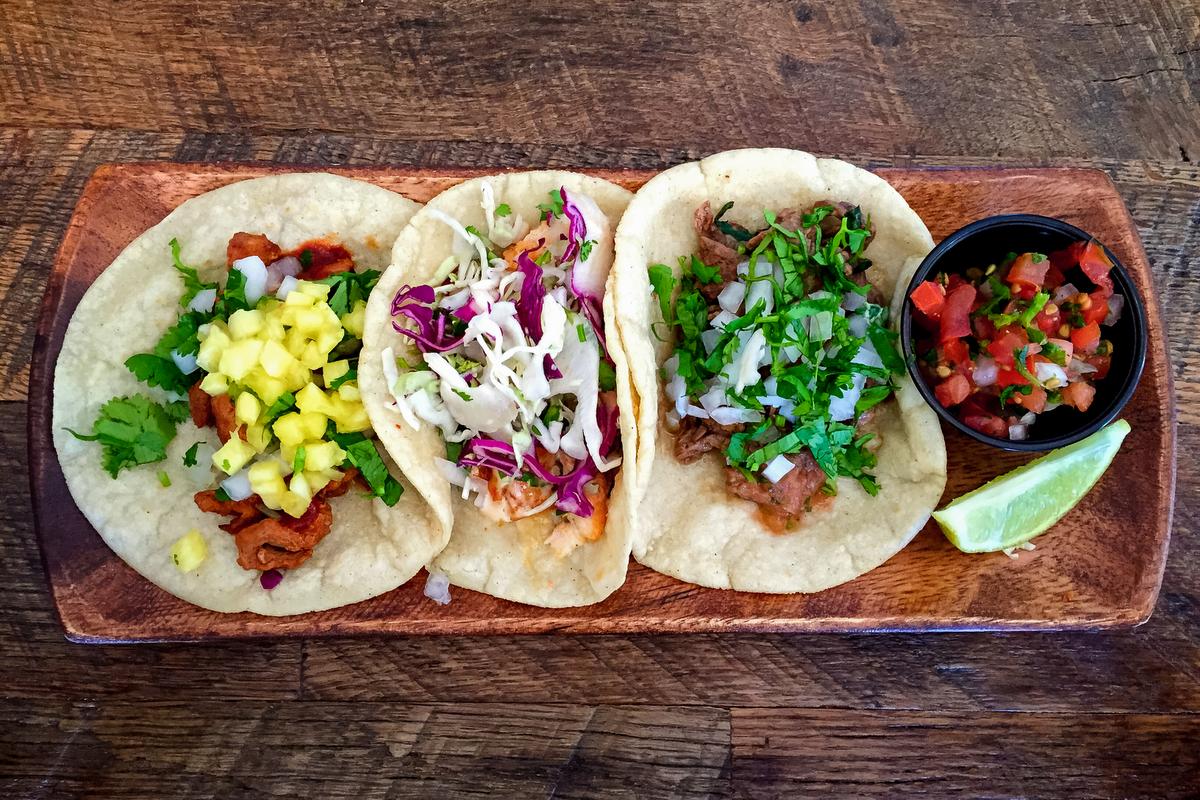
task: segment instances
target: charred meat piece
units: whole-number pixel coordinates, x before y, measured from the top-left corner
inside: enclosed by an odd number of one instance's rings
[[[211,409],[219,439],[223,443],[228,441],[235,431],[241,439],[245,439],[244,427],[237,424],[234,404],[228,395],[218,395],[211,398]]]
[[[298,258],[304,270],[297,276],[300,280],[316,281],[338,273],[352,271],[354,267],[353,255],[343,245],[328,240],[320,239],[306,242],[287,254]]]
[[[343,476],[329,483],[319,491],[317,496],[324,499],[339,497],[347,493],[357,481],[360,487],[369,490],[357,469],[353,467],[348,467],[343,470]]]
[[[227,266],[231,269],[235,261],[252,256],[259,256],[266,266],[283,256],[281,249],[265,235],[240,232],[233,235],[227,244]]]
[[[726,468],[726,484],[729,491],[735,495],[751,501],[763,507],[764,514],[779,518],[788,523],[798,520],[811,506],[813,500],[825,484],[826,476],[807,450],[786,456],[796,466],[774,485],[765,480],[751,481],[738,470],[731,468]]]
[[[313,548],[329,533],[332,523],[332,512],[327,502],[315,497],[303,516],[297,519],[286,517],[264,519],[239,531],[235,536],[239,565],[248,570],[292,569],[302,564],[312,556]]]
[[[675,456],[682,463],[691,463],[697,460],[704,454],[711,451],[723,451],[728,445],[733,434],[740,432],[746,427],[742,424],[721,425],[709,419],[702,419],[689,416],[683,418],[675,443]]]
[[[694,212],[693,223],[699,238],[699,257],[706,265],[719,268],[723,284],[737,278],[736,269],[739,259],[736,247],[737,243],[715,227],[713,214],[710,203],[706,201]]]
[[[207,490],[194,494],[194,502],[201,511],[232,517],[230,521],[219,526],[223,530],[234,534],[266,517],[260,506],[260,500],[256,494],[239,501],[227,500],[223,501],[217,498],[215,490]]]
[[[188,401],[191,418],[196,428],[203,428],[210,424],[213,418],[211,398],[200,386],[200,382],[198,381],[188,388]]]

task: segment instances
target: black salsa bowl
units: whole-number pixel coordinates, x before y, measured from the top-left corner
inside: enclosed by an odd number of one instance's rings
[[[909,372],[920,393],[947,424],[978,441],[1009,451],[1042,451],[1066,446],[1089,436],[1113,420],[1133,395],[1143,370],[1147,348],[1147,325],[1143,303],[1124,266],[1106,246],[1105,252],[1114,265],[1111,271],[1115,293],[1125,296],[1124,310],[1115,325],[1102,327],[1103,337],[1113,343],[1113,357],[1107,376],[1095,382],[1096,395],[1086,413],[1064,405],[1039,415],[1025,440],[1017,441],[990,436],[970,427],[937,400],[933,389],[919,363],[915,345],[912,293],[919,284],[941,272],[963,274],[967,269],[996,263],[1008,252],[1032,252],[1051,253],[1077,242],[1091,240],[1092,235],[1062,220],[1031,214],[1012,214],[988,217],[966,225],[940,242],[920,264],[906,289],[901,313],[900,333]],[[1076,285],[1091,286],[1085,277]]]

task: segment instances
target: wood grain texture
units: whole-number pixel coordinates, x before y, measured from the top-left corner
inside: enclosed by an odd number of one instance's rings
[[[522,142],[571,147],[587,141],[646,148],[683,146],[719,150],[765,140],[822,151],[991,155],[1011,159],[1094,152],[1120,157],[1176,158],[1180,147],[1200,150],[1200,131],[1194,113],[1200,16],[1194,4],[1169,2],[983,3],[859,0],[842,3],[667,0],[570,4],[532,8],[495,0],[480,3],[280,4],[266,0],[213,6],[163,0],[131,4],[91,0],[5,0],[6,35],[0,42],[0,116],[20,125],[232,132],[281,133],[316,128],[339,133],[366,131],[397,138]],[[854,124],[830,124],[829,112],[796,114],[813,101],[814,92],[832,92]],[[671,113],[683,99],[690,99],[684,114]]]
[[[0,797],[440,797],[504,789],[522,796],[692,796],[1195,797],[1194,727],[1200,683],[1200,450],[1200,158],[1200,9],[1191,1],[865,0],[842,2],[602,2],[575,7],[419,2],[399,4],[0,0],[0,396],[0,567]],[[1125,633],[1032,635],[430,637],[85,648],[64,643],[39,565],[26,486],[25,413],[34,318],[71,211],[95,165],[113,160],[247,161],[334,166],[662,168],[724,147],[785,144],[870,165],[1091,165],[1109,172],[1137,223],[1161,298],[1176,386],[1180,462],[1172,546],[1159,603],[1148,624]],[[558,742],[594,709],[607,720],[603,753],[585,733],[570,747]],[[425,747],[393,758],[387,746],[420,725]],[[415,707],[455,713],[427,727]],[[767,726],[779,747],[745,746]],[[647,706],[655,721],[626,713]]]
[[[634,565],[624,586],[602,603],[578,609],[537,609],[458,589],[450,606],[436,606],[423,597],[421,575],[382,597],[327,612],[283,619],[209,613],[159,591],[116,559],[73,506],[57,464],[49,434],[50,378],[67,322],[84,291],[125,245],[183,200],[221,185],[266,173],[262,167],[148,164],[100,166],[86,187],[55,262],[38,329],[31,400],[30,451],[39,534],[59,612],[69,636],[78,641],[200,640],[221,637],[387,633],[641,632],[1096,628],[1136,624],[1147,618],[1154,604],[1165,558],[1174,482],[1173,400],[1159,313],[1146,259],[1132,222],[1110,180],[1102,172],[1070,169],[881,170],[939,238],[980,217],[1012,211],[1047,213],[1068,219],[1107,243],[1124,263],[1146,304],[1151,346],[1138,392],[1121,414],[1134,427],[1106,480],[1040,541],[1042,546],[1015,563],[1001,555],[967,556],[952,548],[931,522],[915,542],[883,566],[850,583],[813,595],[759,595],[700,589]],[[948,431],[948,497],[959,496],[1030,457],[1002,453]],[[372,181],[423,202],[471,173],[424,170],[351,170],[344,174]],[[636,189],[649,173],[601,171],[600,175]],[[1136,509],[1114,490],[1122,472],[1126,490],[1141,500]]]

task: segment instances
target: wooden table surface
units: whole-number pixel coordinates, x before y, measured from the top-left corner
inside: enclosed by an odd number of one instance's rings
[[[953,3],[948,0],[848,0],[844,2],[338,3],[290,7],[268,0],[205,3],[0,0],[0,321],[0,466],[10,478],[0,483],[0,797],[315,797],[833,797],[1196,797],[1200,791],[1200,383],[1200,285],[1193,266],[1200,247],[1200,10],[1189,0]],[[1177,394],[1179,469],[1173,540],[1159,605],[1149,623],[1133,632],[1059,635],[641,636],[282,641],[196,646],[89,647],[67,644],[51,609],[32,528],[26,464],[26,400],[33,325],[50,264],[82,185],[100,162],[156,159],[346,165],[663,167],[727,147],[790,145],[872,166],[899,164],[1085,165],[1110,172],[1141,231],[1164,307]]]

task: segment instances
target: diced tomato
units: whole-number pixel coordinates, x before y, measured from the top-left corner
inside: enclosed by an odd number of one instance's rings
[[[1096,392],[1095,387],[1085,381],[1077,381],[1070,384],[1062,390],[1062,399],[1065,404],[1072,406],[1081,412],[1087,410],[1092,403]]]
[[[1076,352],[1088,354],[1093,353],[1096,349],[1100,340],[1100,328],[1098,324],[1094,322],[1080,328],[1071,330],[1070,338]]]
[[[1089,295],[1092,304],[1087,309],[1082,311],[1082,314],[1085,324],[1100,323],[1107,317],[1108,312],[1107,297],[1102,290],[1098,289]]]
[[[957,288],[968,283],[961,275],[955,273],[947,276],[945,292],[948,295]]]
[[[975,335],[978,339],[991,341],[995,336],[996,330],[994,323],[986,316],[971,317],[972,328]]]
[[[1113,294],[1113,284],[1109,272],[1113,265],[1102,245],[1094,239],[1086,243],[1079,257],[1079,266],[1085,274],[1098,288],[1106,299]]]
[[[1054,252],[1049,255],[1049,260],[1054,267],[1063,272],[1073,268],[1077,265],[1087,243],[1083,241],[1077,241],[1065,248]]]
[[[914,306],[928,318],[932,320],[940,319],[946,296],[945,291],[942,285],[933,281],[924,281],[915,289],[910,296]]]
[[[1030,411],[1037,413],[1044,411],[1047,399],[1047,393],[1043,387],[1033,385],[1031,393],[1027,395],[1019,392],[1013,394],[1012,401]]]
[[[1014,360],[1014,351],[1018,350],[1028,343],[1028,336],[1024,329],[1013,325],[1000,329],[997,333],[996,337],[987,348],[989,352],[1001,367],[1012,367]]]
[[[1065,277],[1061,268],[1056,264],[1051,256],[1050,264],[1042,287],[1047,290],[1051,290],[1061,285],[1065,282]]]
[[[1098,380],[1106,377],[1111,367],[1111,355],[1092,355],[1086,359],[1086,363],[1096,368],[1097,372],[1088,374],[1089,379]]]
[[[1048,336],[1052,336],[1056,334],[1061,324],[1061,313],[1057,311],[1054,314],[1048,315],[1044,311],[1038,313],[1034,320],[1035,326]]]
[[[975,287],[964,283],[953,290],[947,295],[940,319],[940,340],[944,343],[950,340],[971,335],[969,312],[974,301],[976,293]]]
[[[995,385],[999,388],[1003,388],[1010,385],[1022,386],[1029,383],[1028,379],[1015,369],[1001,368],[998,371]]]
[[[970,360],[969,349],[967,343],[961,339],[954,339],[944,343],[941,348],[941,360],[953,368],[957,368],[965,366],[969,366]]]
[[[1011,266],[1007,276],[1007,281],[1019,290],[1032,288],[1035,292],[1044,284],[1050,264],[1048,260],[1044,259],[1039,262],[1034,262],[1034,253],[1025,253],[1018,256]]]
[[[979,413],[981,414],[964,414],[962,420],[968,427],[995,438],[1007,438],[1007,426],[1002,418],[996,415]]]
[[[953,374],[935,387],[935,395],[940,403],[946,407],[956,406],[963,401],[970,395],[971,387],[969,380],[962,374]]]

